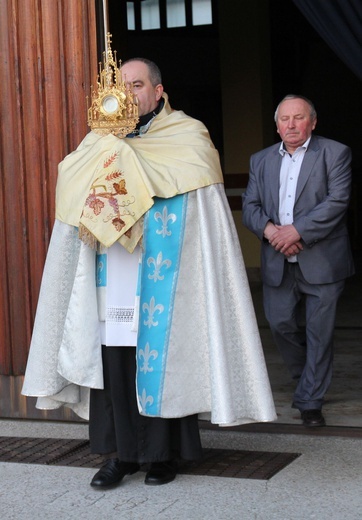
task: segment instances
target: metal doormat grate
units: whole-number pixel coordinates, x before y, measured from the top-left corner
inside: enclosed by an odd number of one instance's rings
[[[252,451],[246,451],[219,449],[203,449],[203,459],[198,463],[189,463],[180,467],[179,473],[196,475],[226,477],[252,479],[268,480],[301,455],[298,453],[268,452]]]
[[[203,459],[196,463],[181,462],[178,473],[192,475],[228,477],[235,478],[268,480],[301,455],[297,453],[285,453],[215,449],[203,449]],[[0,437],[0,462],[10,462],[91,468],[100,468],[103,463],[103,457],[91,454],[88,440],[64,439],[52,439],[21,437]]]

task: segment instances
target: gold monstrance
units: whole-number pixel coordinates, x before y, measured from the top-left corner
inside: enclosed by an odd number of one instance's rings
[[[108,31],[106,50],[103,54],[103,64],[99,63],[99,72],[96,90],[92,86],[91,98],[92,102],[90,108],[88,102],[88,95],[87,98],[88,120],[88,126],[96,133],[103,136],[111,133],[117,137],[122,138],[133,131],[139,119],[138,114],[137,98],[131,90],[130,85],[125,83],[122,78],[121,65],[121,59],[117,67],[116,52],[112,53],[111,46],[111,35]]]

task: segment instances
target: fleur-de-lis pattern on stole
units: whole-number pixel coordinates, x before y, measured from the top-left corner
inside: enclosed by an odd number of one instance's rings
[[[140,412],[150,416],[161,415],[161,408],[164,372],[164,368],[167,362],[169,336],[172,323],[173,304],[177,285],[177,279],[184,232],[187,203],[187,193],[168,199],[155,198],[155,203],[146,215],[144,225],[144,240],[143,265],[140,288],[140,316],[137,347],[137,393]]]

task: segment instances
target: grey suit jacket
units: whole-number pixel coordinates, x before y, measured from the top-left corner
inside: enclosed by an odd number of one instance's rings
[[[354,268],[346,221],[346,216],[351,192],[351,152],[348,147],[336,141],[313,135],[305,154],[298,179],[294,209],[294,219],[293,224],[301,236],[304,249],[298,255],[298,261],[304,277],[310,284],[332,283],[346,278],[354,273]],[[272,286],[280,285],[284,270],[285,258],[283,254],[275,251],[263,237],[263,232],[268,220],[280,225],[278,213],[279,205],[279,177],[282,157],[279,152],[280,143],[255,153],[251,158],[249,180],[243,199],[243,224],[262,240],[261,254],[261,265],[263,282]]]

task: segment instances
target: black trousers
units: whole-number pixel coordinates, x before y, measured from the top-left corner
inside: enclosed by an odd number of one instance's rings
[[[137,405],[135,381],[136,375],[136,352],[135,347],[108,347],[102,346],[102,351],[104,382],[104,390],[91,390],[90,403],[90,420],[89,427],[91,453],[106,454],[117,452],[121,461],[144,463],[170,460],[176,458],[181,458],[187,460],[199,460],[202,456],[202,450],[199,432],[197,415],[189,416],[178,419],[168,419],[144,417],[139,414]]]

